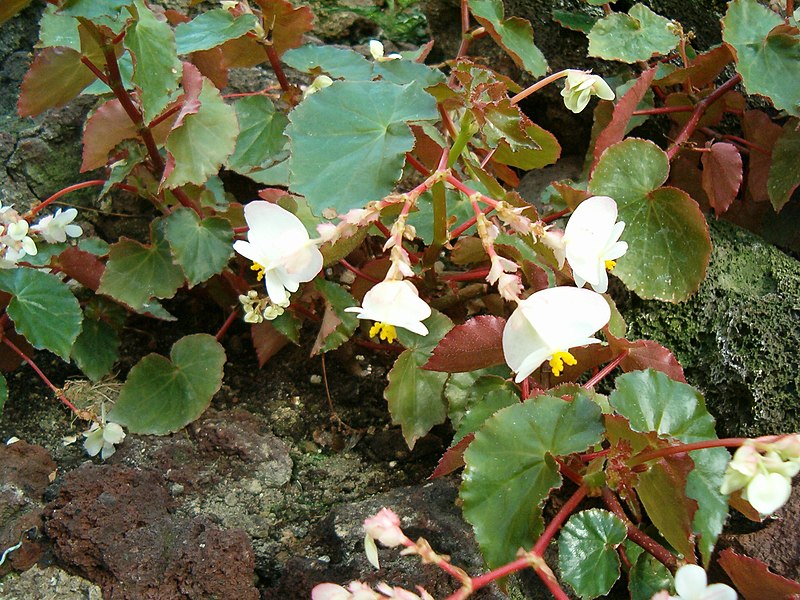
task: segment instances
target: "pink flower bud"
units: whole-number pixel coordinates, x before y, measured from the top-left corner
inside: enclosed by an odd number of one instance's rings
[[[404,544],[407,538],[401,530],[399,517],[391,510],[384,507],[380,512],[364,521],[364,528],[368,536],[380,542],[385,546],[389,547],[393,547]]]

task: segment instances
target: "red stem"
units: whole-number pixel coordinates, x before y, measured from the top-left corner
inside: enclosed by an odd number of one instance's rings
[[[767,156],[771,156],[771,152],[756,144],[740,137],[728,134],[721,134],[708,127],[704,127],[699,130],[709,136],[719,139],[732,141],[745,147],[756,151]]]
[[[232,311],[220,328],[215,336],[216,341],[220,341],[234,322],[238,314],[238,308],[237,308],[232,310]]]
[[[173,194],[178,200],[182,206],[192,209],[202,220],[203,214],[199,207],[181,188],[176,188],[171,190]]]
[[[786,22],[788,23],[790,17],[793,15],[794,11],[794,0],[786,0]]]
[[[543,223],[548,223],[552,222],[565,215],[572,211],[568,208],[563,210],[547,216],[541,219]]]
[[[426,177],[430,176],[430,173],[426,167],[412,155],[410,153],[406,153],[406,158],[409,164],[421,174]]]
[[[100,69],[85,56],[81,56],[81,62],[99,79],[105,84],[108,85],[108,79],[101,69]]]
[[[478,217],[473,216],[451,232],[450,237],[451,240],[457,238],[476,223]],[[485,216],[487,214],[493,210],[493,206],[487,206],[482,211]]]
[[[562,507],[557,514],[549,524],[542,535],[536,543],[532,550],[532,553],[542,557],[547,547],[564,522],[572,513],[586,496],[588,492],[588,487],[583,483]]]
[[[651,538],[632,523],[624,511],[621,505],[616,497],[610,489],[606,487],[602,492],[602,498],[608,509],[621,519],[626,525],[628,538],[648,552],[655,558],[674,572],[678,567],[678,562],[676,557],[660,544]]]
[[[651,115],[675,113],[685,112],[689,112],[693,111],[695,107],[686,105],[679,106],[667,106],[648,109],[635,110],[632,115],[636,116],[645,115]]]
[[[273,45],[271,43],[264,45],[268,59],[282,90],[288,95],[291,90],[291,86],[280,64],[279,58],[275,50]]]
[[[73,191],[90,187],[104,185],[107,181],[98,179],[71,185],[55,193],[45,200],[36,206],[31,208],[24,216],[26,220],[38,213],[41,210],[59,198]]]
[[[701,118],[707,109],[734,87],[741,81],[741,76],[736,74],[705,98],[698,102],[687,122],[677,136],[670,148],[666,152],[670,162],[680,150],[682,145],[688,140],[697,127]]]
[[[180,111],[181,106],[175,106],[161,114],[150,122],[149,126],[151,129],[154,128],[174,115]]]
[[[628,462],[628,466],[632,467],[655,459],[697,450],[719,447],[738,447],[745,443],[749,439],[745,438],[724,438],[720,439],[707,440],[691,443],[678,445],[649,451],[645,451],[631,458]]]
[[[50,388],[63,404],[67,406],[73,413],[78,414],[79,410],[66,398],[61,389],[57,388],[41,370],[30,357],[29,357],[20,349],[7,337],[3,337],[1,341],[14,352],[31,367],[48,387]]]
[[[612,371],[628,356],[629,350],[625,350],[591,378],[583,385],[584,389],[588,389],[594,386]]]
[[[339,263],[347,269],[359,277],[376,284],[381,282],[381,280],[367,274],[356,267],[344,259],[340,259]]]
[[[465,281],[482,280],[489,274],[489,267],[481,267],[470,271],[449,275],[442,275],[441,279],[447,281]]]

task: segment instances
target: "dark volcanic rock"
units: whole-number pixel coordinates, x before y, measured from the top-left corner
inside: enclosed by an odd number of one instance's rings
[[[115,600],[144,600],[193,598],[236,598],[240,600],[255,600],[259,595],[253,583],[254,557],[250,540],[242,530],[223,530],[204,517],[188,520],[176,517],[171,513],[173,502],[159,475],[153,472],[116,466],[99,466],[87,464],[69,474],[55,499],[46,509],[46,532],[52,538],[55,555],[68,566],[101,586],[105,598]]]

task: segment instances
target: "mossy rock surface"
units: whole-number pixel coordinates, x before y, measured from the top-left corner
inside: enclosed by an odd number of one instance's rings
[[[621,307],[629,326],[629,337],[654,339],[671,349],[684,367],[687,380],[703,392],[710,410],[717,418],[717,429],[720,436],[746,435],[753,436],[800,430],[800,374],[797,369],[800,350],[800,262],[748,232],[723,221],[710,221],[713,250],[707,277],[697,294],[686,302],[676,305],[652,301],[642,301],[634,296]]]

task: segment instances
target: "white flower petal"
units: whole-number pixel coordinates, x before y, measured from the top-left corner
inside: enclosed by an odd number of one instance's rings
[[[679,568],[675,575],[675,589],[681,599],[686,600],[700,600],[707,584],[707,576],[705,571],[701,566],[689,564]]]
[[[425,301],[421,299],[415,286],[410,282],[403,280],[388,280],[379,283],[369,290],[364,297],[361,307],[350,307],[344,310],[348,312],[358,312],[357,317],[404,328],[420,335],[427,335],[429,329],[421,322],[431,316],[431,309]]]
[[[742,495],[762,516],[772,514],[787,502],[791,494],[791,481],[779,473],[771,473],[767,474],[759,473],[750,481]]]

